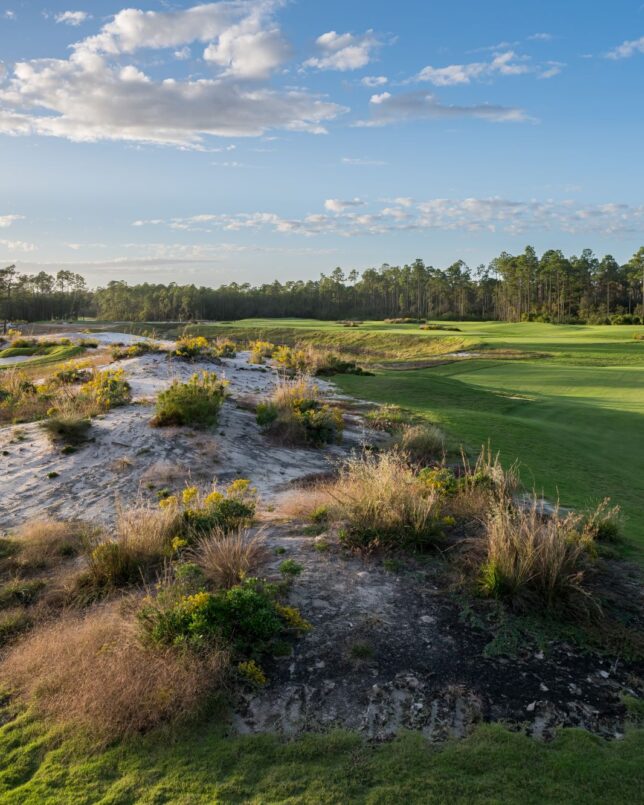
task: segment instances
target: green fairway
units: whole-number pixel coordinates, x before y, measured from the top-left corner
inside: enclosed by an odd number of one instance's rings
[[[633,728],[622,741],[607,742],[580,730],[566,730],[550,745],[509,731],[498,725],[480,726],[470,738],[434,749],[420,733],[405,733],[392,742],[373,746],[354,734],[337,732],[324,735],[308,735],[287,743],[274,736],[226,737],[221,727],[205,723],[176,734],[144,738],[94,753],[47,730],[23,715],[0,728],[0,803],[76,803],[231,803],[412,803],[604,803],[608,790],[611,803],[637,802],[643,781],[640,759],[644,748],[644,732]]]
[[[561,326],[536,323],[454,322],[461,332],[421,331],[417,325],[397,325],[368,321],[353,329],[335,323],[288,319],[256,320],[201,326],[202,330],[250,337],[259,332],[277,341],[302,339],[325,346],[360,350],[369,363],[383,359],[374,377],[337,376],[333,379],[343,391],[372,401],[396,403],[443,425],[455,440],[474,450],[488,441],[507,464],[519,459],[524,483],[566,506],[586,506],[609,496],[621,506],[626,519],[626,533],[632,547],[641,551],[644,546],[644,341],[636,341],[633,335],[644,333],[644,327],[614,326]],[[440,358],[455,349],[466,349],[477,357],[421,369],[387,368],[387,362]]]

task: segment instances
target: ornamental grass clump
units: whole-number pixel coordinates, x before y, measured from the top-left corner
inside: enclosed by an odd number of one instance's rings
[[[219,412],[226,395],[227,381],[219,380],[215,372],[204,371],[194,375],[185,383],[175,380],[168,389],[159,393],[156,403],[156,413],[150,424],[154,427],[176,426],[211,427],[217,423]]]
[[[481,545],[475,545],[474,551],[481,551],[478,578],[481,591],[486,595],[503,600],[512,608],[521,612],[546,612],[550,614],[584,616],[598,611],[598,607],[587,585],[587,577],[594,549],[594,534],[583,515],[572,513],[563,514],[556,510],[551,514],[545,514],[534,495],[527,505],[517,506],[506,500],[497,503],[490,512]]]
[[[319,387],[306,378],[301,378],[294,380],[284,379],[280,381],[269,401],[258,404],[256,412],[258,424],[269,434],[284,444],[300,444],[318,447],[328,443],[341,441],[344,422],[340,409],[321,400]]]
[[[412,465],[424,467],[442,458],[446,448],[446,441],[444,433],[436,426],[429,424],[421,424],[417,425],[404,425],[395,436],[394,443],[395,447],[408,458]]]
[[[268,555],[263,536],[259,534],[251,534],[248,529],[242,528],[227,532],[218,528],[197,540],[191,553],[193,560],[201,569],[205,578],[217,588],[229,589],[249,577],[256,576],[261,567],[268,561]]]
[[[439,543],[443,537],[443,524],[441,514],[441,497],[436,491],[421,481],[401,454],[394,452],[374,454],[367,453],[349,459],[341,468],[337,479],[323,487],[316,499],[316,505],[325,502],[328,518],[341,526],[341,541],[349,547],[362,550],[409,548],[423,550]]]

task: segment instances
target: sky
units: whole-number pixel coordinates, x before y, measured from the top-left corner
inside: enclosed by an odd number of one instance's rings
[[[153,0],[76,1],[0,0],[0,260],[29,272],[68,269],[84,274],[93,287],[110,281],[219,284],[313,278],[339,265],[347,271],[420,259],[442,268],[461,258],[473,268],[503,251],[558,248],[571,255],[587,247],[625,262],[644,242],[644,2],[640,0],[539,0],[449,0],[223,0],[211,3]]]

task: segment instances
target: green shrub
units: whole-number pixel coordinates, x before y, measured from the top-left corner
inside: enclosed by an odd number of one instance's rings
[[[194,427],[209,427],[216,424],[221,406],[226,396],[225,389],[227,385],[227,381],[220,381],[214,372],[204,371],[200,374],[194,374],[186,384],[175,380],[170,387],[158,395],[156,405],[156,414],[150,423],[155,427],[190,425]]]
[[[214,530],[226,533],[250,525],[256,509],[256,491],[247,479],[236,479],[222,491],[215,489],[205,495],[200,493],[197,487],[187,487],[179,498],[175,496],[166,497],[158,503],[163,510],[176,511],[180,524],[181,534],[191,541],[197,536],[201,536]]]
[[[256,579],[247,579],[242,583],[227,590],[214,593],[203,591],[187,596],[173,597],[171,591],[145,603],[138,613],[139,621],[145,633],[152,642],[163,645],[186,645],[193,649],[206,648],[214,643],[229,643],[239,653],[245,656],[264,652],[272,640],[284,630],[284,624],[277,611],[272,591]]]
[[[69,385],[89,382],[92,378],[92,370],[75,366],[67,366],[57,371],[53,376],[53,381],[62,385]]]
[[[175,349],[170,352],[170,356],[188,361],[203,360],[216,357],[207,339],[201,336],[195,337],[185,337],[177,341]]]
[[[437,467],[435,468],[424,468],[420,471],[418,476],[421,481],[440,494],[447,496],[455,494],[459,488],[459,484],[457,479],[452,470],[446,467]]]
[[[304,568],[301,564],[292,559],[286,559],[281,563],[279,567],[280,573],[286,577],[293,578],[301,574]]]
[[[123,370],[105,370],[94,372],[91,380],[84,384],[81,388],[81,396],[101,410],[106,410],[129,403],[131,399],[131,388],[125,377]]]

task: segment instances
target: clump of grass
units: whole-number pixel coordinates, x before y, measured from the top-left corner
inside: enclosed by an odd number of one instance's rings
[[[0,611],[0,648],[29,628],[32,623],[32,619],[26,610],[22,608],[11,609]]]
[[[131,358],[140,357],[147,354],[163,352],[164,351],[160,345],[152,341],[142,341],[126,346],[120,344],[116,344],[111,347],[111,355],[113,360],[117,361]]]
[[[606,498],[593,510],[588,513],[585,526],[598,542],[620,542],[622,535],[622,529],[621,512],[619,506],[611,506],[610,499]]]
[[[272,356],[284,374],[293,377],[298,375],[327,376],[338,374],[354,374],[361,375],[370,373],[366,372],[353,361],[346,360],[336,353],[306,343],[291,347],[283,345],[274,349]]]
[[[114,537],[105,540],[100,533],[86,539],[83,546],[87,564],[86,568],[76,579],[76,590],[79,597],[91,600],[119,588],[141,583],[152,576],[172,553],[172,540],[179,529],[180,518],[176,510],[170,507],[155,509],[146,505],[118,510]]]
[[[236,357],[237,346],[230,338],[220,337],[214,340],[215,341],[211,348],[214,355],[219,358],[232,358]]]
[[[401,454],[394,452],[367,454],[349,459],[340,469],[338,479],[322,487],[330,519],[343,526],[340,536],[343,543],[349,547],[363,550],[405,548],[423,549],[441,540],[442,533],[440,496],[420,480]],[[320,494],[314,499],[315,505],[320,506]]]
[[[431,331],[448,331],[461,332],[461,329],[457,326],[441,324],[430,323],[420,324],[420,330]]]
[[[15,557],[14,561],[19,567],[30,570],[48,567],[58,563],[62,560],[76,555],[80,553],[87,535],[92,529],[80,521],[60,521],[44,518],[27,521],[14,532]]]
[[[520,611],[544,611],[557,614],[569,612],[589,614],[596,605],[585,583],[594,537],[584,520],[583,515],[571,513],[563,515],[557,511],[550,515],[544,515],[535,496],[528,506],[515,507],[507,500],[495,506],[487,521],[483,538],[483,559],[480,566],[479,579],[481,590],[486,594],[506,601],[511,607]]]
[[[27,606],[33,603],[44,586],[45,582],[39,579],[32,579],[32,580],[15,577],[6,582],[0,586],[0,609],[19,606]]]
[[[402,429],[405,425],[410,424],[411,416],[398,406],[391,404],[386,404],[368,412],[365,417],[370,427],[378,431],[383,431],[391,433]]]
[[[304,567],[293,559],[285,559],[279,566],[280,573],[287,578],[292,579],[300,575],[303,571]]]
[[[263,537],[260,533],[252,535],[245,529],[241,528],[231,533],[216,529],[207,536],[198,539],[191,554],[194,562],[200,567],[206,579],[217,588],[229,589],[250,576],[255,576],[268,557]]]
[[[87,417],[71,411],[68,413],[63,413],[51,416],[41,422],[41,427],[45,430],[52,442],[61,442],[66,445],[77,446],[86,441],[91,427],[91,420]]]
[[[426,466],[442,457],[445,453],[446,441],[444,433],[434,425],[426,424],[418,425],[404,425],[396,435],[394,445],[400,452],[405,454],[410,462],[417,466]]]
[[[203,371],[199,374],[195,374],[185,383],[175,380],[170,387],[158,395],[156,405],[156,413],[150,424],[154,427],[177,426],[210,427],[216,424],[220,408],[226,396],[227,381],[220,381],[214,372]]]
[[[67,614],[57,622],[37,627],[10,652],[0,668],[0,676],[7,687],[33,705],[41,713],[63,723],[83,728],[102,743],[149,730],[163,723],[182,721],[203,711],[211,698],[221,688],[228,666],[228,654],[225,648],[212,647],[207,651],[187,654],[171,646],[148,646],[140,640],[136,625],[114,608],[101,608],[82,616]]]
[[[257,410],[257,422],[271,435],[285,444],[304,444],[319,446],[335,441],[341,440],[344,423],[339,409],[321,401],[319,388],[307,378],[300,378],[296,380],[281,380],[269,401],[258,405]]]

